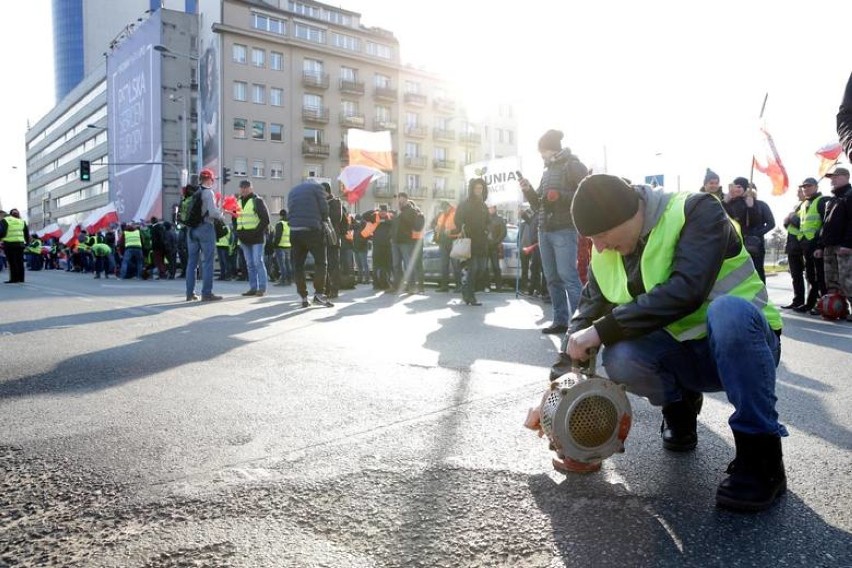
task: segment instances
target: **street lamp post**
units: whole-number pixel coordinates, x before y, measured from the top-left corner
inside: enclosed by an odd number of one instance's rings
[[[176,97],[174,95],[170,95],[170,99],[174,102],[181,101],[183,109],[181,120],[182,122],[181,153],[182,161],[181,178],[180,182],[181,186],[185,186],[188,182],[188,169],[189,159],[187,153],[187,140],[188,136],[187,115],[187,101],[185,96],[183,95]]]

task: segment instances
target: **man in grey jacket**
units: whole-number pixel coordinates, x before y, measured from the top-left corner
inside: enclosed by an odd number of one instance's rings
[[[193,301],[199,299],[195,292],[196,278],[196,272],[200,259],[202,280],[201,301],[220,301],[222,297],[213,294],[214,259],[216,250],[216,241],[214,219],[224,220],[224,216],[216,205],[212,188],[215,182],[215,176],[210,169],[205,168],[200,171],[199,178],[200,186],[199,190],[202,201],[202,221],[198,226],[189,228],[187,234],[188,260],[186,274],[186,301]]]
[[[604,345],[603,364],[610,379],[663,408],[663,447],[675,451],[690,451],[697,445],[696,420],[704,392],[724,391],[736,410],[729,420],[737,453],[716,493],[718,506],[747,511],[767,509],[787,488],[781,449],[781,437],[788,435],[775,410],[776,367],[780,357],[781,318],[755,270],[740,235],[716,198],[708,194],[668,193],[642,186],[632,187],[619,177],[598,174],[587,177],[579,186],[572,204],[572,216],[578,232],[594,242],[589,277],[570,325],[563,348],[570,360],[587,361],[591,349]]]

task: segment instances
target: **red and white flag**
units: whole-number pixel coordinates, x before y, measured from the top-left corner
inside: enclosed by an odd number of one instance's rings
[[[95,233],[103,229],[107,229],[113,223],[118,223],[119,219],[114,203],[110,203],[105,206],[98,208],[91,213],[82,224],[88,234]]]
[[[62,236],[63,232],[58,224],[54,223],[43,228],[39,233],[42,239],[55,238]]]
[[[833,141],[823,146],[816,151],[815,155],[820,159],[820,163],[818,172],[820,178],[825,176],[831,167],[837,163],[842,153],[842,145],[837,141]]]
[[[347,135],[349,166],[361,165],[370,167],[382,171],[389,171],[393,170],[392,140],[390,131],[371,132],[358,129],[349,129]]]
[[[348,203],[353,204],[363,197],[370,183],[375,180],[385,176],[382,171],[372,167],[361,165],[347,165],[341,172],[337,179],[344,185],[344,196]]]
[[[78,237],[81,231],[81,225],[71,225],[62,235],[59,240],[63,244],[64,244],[70,248],[74,248],[78,242]]]
[[[782,163],[774,142],[771,136],[764,126],[760,130],[761,135],[758,149],[754,152],[753,163],[756,169],[769,177],[772,183],[772,195],[779,196],[784,194],[789,187],[789,177]]]

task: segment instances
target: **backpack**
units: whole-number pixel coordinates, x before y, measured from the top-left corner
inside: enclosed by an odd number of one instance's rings
[[[187,227],[194,228],[200,226],[203,221],[202,207],[203,203],[202,196],[202,190],[198,190],[191,196],[183,222]]]

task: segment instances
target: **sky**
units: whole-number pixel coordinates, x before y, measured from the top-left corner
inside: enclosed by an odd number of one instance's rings
[[[333,4],[362,14],[361,24],[392,30],[399,41],[402,60],[452,78],[471,112],[490,109],[498,101],[513,103],[517,114],[519,151],[525,175],[535,180],[543,168],[535,148],[538,137],[551,127],[565,132],[563,143],[594,169],[641,181],[645,175],[664,174],[669,189],[699,189],[708,166],[720,175],[723,186],[738,176],[749,177],[761,105],[768,93],[764,118],[791,180],[791,189],[782,197],[769,196],[769,180],[755,170],[753,180],[778,219],[794,206],[797,183],[817,173],[816,149],[836,139],[835,116],[852,64],[848,58],[848,34],[852,5],[846,0],[827,0],[817,3],[784,3],[766,0],[696,2],[609,0],[533,0],[522,4],[477,0],[433,0],[419,4],[389,0],[349,0]],[[3,207],[25,207],[24,135],[28,118],[33,124],[54,105],[53,55],[50,0],[32,0],[20,5],[21,17],[0,20],[0,46],[6,54],[27,52],[24,58],[7,57],[3,67],[20,87],[5,94],[0,109],[5,127],[0,137],[6,183],[0,189]],[[41,22],[38,41],[22,22]],[[830,187],[824,179],[820,188],[826,193]]]

